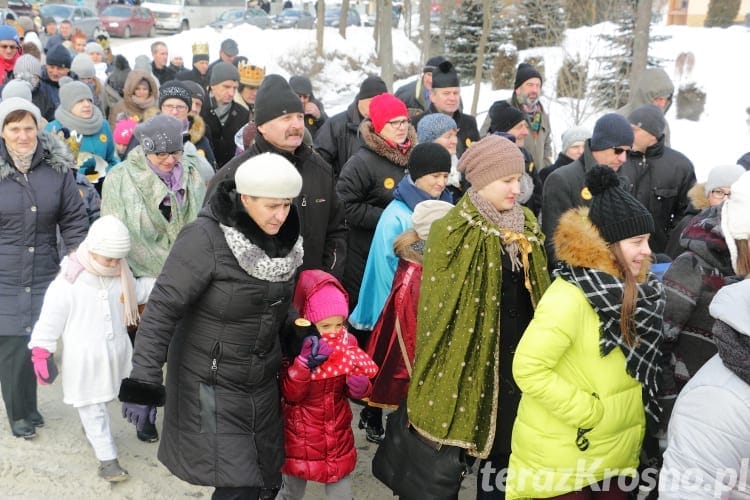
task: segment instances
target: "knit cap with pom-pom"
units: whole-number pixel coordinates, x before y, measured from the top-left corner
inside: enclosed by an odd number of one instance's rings
[[[597,165],[586,174],[586,184],[593,197],[589,210],[589,217],[593,224],[598,228],[601,235],[607,242],[612,243],[629,238],[640,235],[653,233],[655,227],[653,217],[643,204],[622,188],[617,173],[609,167]]]

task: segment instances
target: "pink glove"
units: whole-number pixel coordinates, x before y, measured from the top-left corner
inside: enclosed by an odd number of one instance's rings
[[[347,377],[346,382],[349,392],[349,394],[352,398],[357,399],[364,397],[368,391],[370,385],[369,378],[363,375],[351,375]]]
[[[58,373],[52,354],[46,349],[39,347],[34,347],[32,350],[31,357],[37,381],[40,385],[49,385],[54,381]]]
[[[324,339],[313,336],[309,336],[304,339],[299,357],[301,362],[308,367],[311,371],[326,361],[333,352],[333,348],[330,347]]]

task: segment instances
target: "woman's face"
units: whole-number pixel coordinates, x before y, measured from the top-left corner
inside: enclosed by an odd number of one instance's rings
[[[458,129],[452,129],[447,131],[433,141],[434,142],[439,144],[446,148],[452,155],[456,154],[457,148],[458,139],[457,137]]]
[[[145,99],[149,97],[150,93],[150,89],[147,83],[142,80],[136,87],[134,91],[134,96],[141,99]]]
[[[394,117],[394,118],[387,122],[385,124],[379,134],[384,138],[398,144],[404,143],[408,136],[409,126],[409,121],[407,116]]]
[[[644,264],[648,265],[650,262],[651,250],[648,243],[649,237],[649,233],[621,240],[616,243],[619,247],[623,260],[620,264],[625,267],[635,276],[639,275]]]
[[[89,99],[84,99],[75,103],[71,109],[71,114],[78,117],[83,118],[91,118],[93,115],[93,104]]]
[[[516,198],[520,193],[520,180],[523,174],[513,174],[494,181],[479,190],[478,194],[488,201],[499,211],[504,211],[512,209],[516,202]]]
[[[278,234],[281,227],[286,220],[291,209],[291,199],[253,197],[248,195],[241,195],[241,200],[244,207],[249,216],[258,226],[265,233],[272,236]]]
[[[147,156],[148,160],[162,172],[171,172],[179,161],[181,160],[182,151],[175,151],[177,152],[163,153],[149,153]]]
[[[2,136],[6,144],[9,148],[22,154],[26,154],[32,152],[36,148],[37,130],[37,125],[35,121],[30,115],[26,115],[22,120],[5,124],[2,130]]]
[[[417,187],[426,192],[433,198],[438,198],[442,193],[447,185],[448,173],[444,172],[437,172],[424,175],[415,180],[414,183]]]

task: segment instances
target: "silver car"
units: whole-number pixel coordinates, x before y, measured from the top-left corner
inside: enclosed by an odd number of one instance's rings
[[[88,38],[93,39],[99,32],[104,30],[100,26],[100,22],[98,17],[92,10],[87,7],[63,4],[47,4],[40,8],[40,14],[42,18],[53,17],[58,25],[64,20],[70,21],[72,25],[73,31],[79,30],[85,34]]]

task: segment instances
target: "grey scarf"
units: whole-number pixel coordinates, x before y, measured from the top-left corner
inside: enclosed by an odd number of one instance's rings
[[[74,115],[68,110],[60,106],[55,112],[55,118],[66,128],[71,131],[75,131],[84,136],[96,134],[102,128],[103,120],[103,116],[98,107],[93,106],[93,115],[89,118],[82,118]]]

